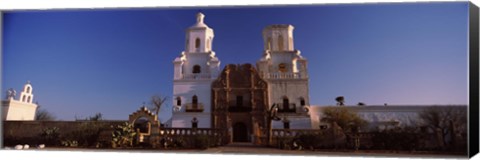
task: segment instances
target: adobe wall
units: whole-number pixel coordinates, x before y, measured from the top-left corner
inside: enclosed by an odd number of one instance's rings
[[[92,123],[95,121],[2,121],[2,125],[3,136],[2,141],[5,143],[9,143],[4,141],[9,138],[13,137],[16,139],[24,139],[37,138],[41,134],[43,129],[57,127],[60,135],[68,133],[74,131],[86,123]],[[101,124],[105,125],[107,130],[109,130],[111,125],[116,126],[124,123],[128,121],[96,121],[97,124]]]

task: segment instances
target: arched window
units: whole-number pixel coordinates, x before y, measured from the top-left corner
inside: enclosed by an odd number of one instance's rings
[[[302,96],[300,99],[300,104],[301,106],[305,106],[306,105],[305,100]]]
[[[31,96],[28,96],[27,101],[28,102],[30,103],[31,101]]]
[[[22,102],[25,102],[26,98],[26,96],[24,94],[22,97]]]
[[[266,46],[267,44],[266,48],[267,50],[271,50],[272,39],[273,38],[269,37],[267,38],[267,42]]]
[[[286,97],[283,97],[283,110],[288,110],[289,106],[289,102],[288,97],[284,96]]]
[[[26,90],[27,93],[30,93],[30,87],[27,87]]]
[[[198,38],[196,38],[195,43],[195,47],[197,50],[200,46],[200,39]]]
[[[198,65],[194,65],[193,68],[192,73],[201,73],[201,67]]]
[[[198,99],[196,95],[195,94],[192,98],[192,103],[194,104],[198,104]]]
[[[283,51],[284,49],[284,44],[283,46],[284,42],[283,37],[282,35],[279,35],[277,42],[278,40],[278,49],[279,51]]]
[[[287,71],[286,64],[284,63],[280,63],[278,67],[280,72],[286,72]]]
[[[177,106],[181,106],[181,98],[179,97],[176,98],[177,104]]]
[[[187,38],[186,43],[186,49],[189,50],[189,40]]]

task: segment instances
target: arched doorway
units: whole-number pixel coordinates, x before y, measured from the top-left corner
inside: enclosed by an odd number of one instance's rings
[[[233,129],[233,142],[248,142],[248,134],[247,127],[244,123],[240,122],[238,122],[234,124]]]

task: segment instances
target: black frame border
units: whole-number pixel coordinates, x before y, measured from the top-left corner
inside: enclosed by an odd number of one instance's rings
[[[469,157],[473,157],[475,155],[479,152],[479,92],[480,88],[479,87],[479,51],[479,9],[476,5],[469,1],[469,113],[469,144],[468,151]]]

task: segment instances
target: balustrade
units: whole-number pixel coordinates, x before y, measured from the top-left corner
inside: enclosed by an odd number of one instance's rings
[[[185,104],[186,109],[185,107],[186,112],[203,112],[204,108],[202,103],[189,103]]]
[[[303,74],[297,73],[264,73],[262,76],[262,78],[269,79],[304,79],[309,78],[306,76],[301,75]]]
[[[182,79],[192,80],[195,79],[210,79],[212,78],[212,74],[206,73],[194,73],[190,74],[184,74],[182,75]]]

